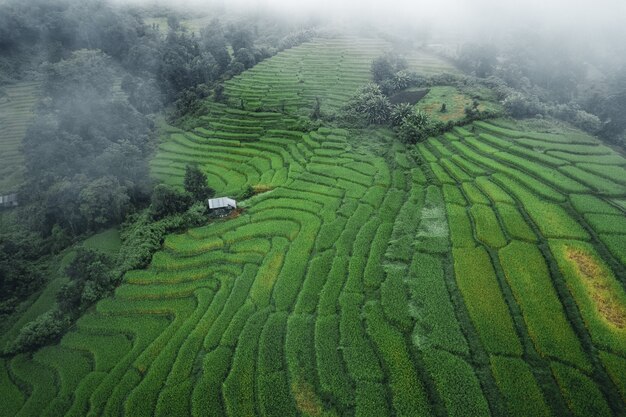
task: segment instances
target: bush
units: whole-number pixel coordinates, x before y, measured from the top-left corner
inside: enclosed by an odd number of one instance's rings
[[[35,350],[37,348],[44,345],[57,338],[69,327],[70,322],[69,317],[65,315],[58,310],[49,311],[41,315],[36,319],[26,324],[20,331],[15,340],[8,345],[3,353],[10,354]]]
[[[342,115],[345,121],[354,124],[375,124],[380,125],[388,122],[391,112],[391,105],[388,99],[382,92],[380,87],[375,84],[367,84],[347,103],[342,110]]]
[[[181,192],[169,185],[165,184],[159,184],[154,189],[151,199],[151,210],[152,214],[155,219],[161,219],[169,215],[183,212],[189,208],[191,201],[190,196],[186,193]]]
[[[417,110],[406,115],[402,120],[397,129],[398,138],[405,143],[414,144],[427,138],[427,131],[430,121],[429,117],[424,112]]]

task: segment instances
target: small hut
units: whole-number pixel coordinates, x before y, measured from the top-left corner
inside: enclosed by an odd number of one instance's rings
[[[10,194],[8,195],[0,196],[0,208],[5,208],[16,207],[18,204],[17,198],[17,194]]]
[[[208,199],[208,205],[210,210],[219,216],[224,216],[228,214],[232,210],[237,209],[237,203],[234,199],[227,197]]]

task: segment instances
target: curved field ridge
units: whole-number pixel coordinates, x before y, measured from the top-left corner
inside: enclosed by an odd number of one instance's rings
[[[574,143],[556,134],[520,131],[481,121],[408,149],[385,130],[354,132],[328,126],[307,132],[298,130],[298,113],[307,111],[314,96],[333,98],[324,104],[337,107],[349,94],[348,89],[368,79],[369,61],[385,46],[383,41],[363,39],[318,40],[281,53],[228,83],[229,104],[208,103],[192,132],[169,129],[151,165],[154,177],[181,187],[186,163],[197,163],[219,195],[238,194],[249,185],[272,189],[242,202],[240,215],[168,237],[148,268],[129,272],[113,297],[100,301],[57,345],[1,361],[0,392],[4,400],[1,415],[40,416],[382,416],[625,415],[626,355],[624,340],[624,225],[626,191],[619,175],[626,160],[582,134]],[[590,155],[612,162],[607,172],[580,161],[581,152],[594,148]],[[253,111],[255,107],[279,105],[287,97],[283,112]],[[614,181],[602,187],[600,179]]]

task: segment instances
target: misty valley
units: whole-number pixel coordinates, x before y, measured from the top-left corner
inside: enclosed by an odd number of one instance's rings
[[[626,46],[623,42],[626,5],[617,0],[601,0],[594,5],[484,0],[434,2],[223,0],[177,2],[162,0],[0,0],[0,416],[226,416],[231,417],[626,416]]]

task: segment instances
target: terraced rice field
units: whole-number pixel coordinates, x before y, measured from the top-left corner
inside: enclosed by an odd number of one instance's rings
[[[37,101],[40,82],[22,82],[2,87],[6,94],[0,97],[0,196],[15,191],[22,181],[23,157],[19,148],[26,131],[33,118],[33,110]]]
[[[239,107],[243,104],[244,110],[268,109],[291,113],[308,115],[318,97],[323,111],[333,111],[338,109],[350,99],[358,89],[371,80],[370,69],[372,61],[390,49],[390,45],[384,40],[347,37],[340,38],[320,38],[280,53],[268,60],[261,62],[253,68],[225,83],[225,90],[231,105]],[[411,69],[427,74],[444,70],[454,71],[447,63],[425,52],[416,53],[410,56],[409,62]]]
[[[625,415],[626,381],[625,207],[626,189],[621,173],[626,160],[590,137],[522,132],[483,121],[407,149],[384,130],[362,134],[328,126],[308,133],[295,130],[296,116],[243,110],[214,103],[193,132],[171,130],[152,164],[156,177],[180,186],[185,163],[199,163],[220,195],[237,192],[247,185],[268,185],[274,189],[243,202],[241,215],[168,237],[148,269],[129,272],[114,296],[97,304],[58,345],[3,361],[0,369],[1,413],[8,415],[256,416],[353,416]],[[335,48],[314,43],[320,56]],[[239,78],[255,80],[259,72],[250,71]],[[386,152],[374,153],[373,141]],[[287,51],[278,60],[291,59]]]

